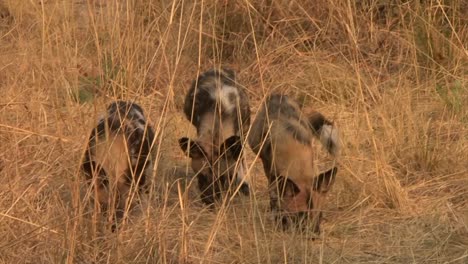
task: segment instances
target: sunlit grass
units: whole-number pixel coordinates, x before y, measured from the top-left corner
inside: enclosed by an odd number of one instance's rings
[[[200,1],[57,1],[25,1],[4,0],[0,5],[0,261],[4,263],[291,263],[465,263],[468,258],[468,173],[466,161],[468,155],[467,26],[467,5],[462,1],[372,1]],[[249,148],[247,154],[254,190],[250,197],[237,197],[214,212],[202,206],[188,161],[177,144],[178,138],[195,132],[181,112],[185,93],[199,72],[220,64],[233,68],[248,92],[253,114],[257,112],[260,101],[270,91],[285,91],[307,107],[313,107],[335,122],[340,129],[343,142],[337,181],[326,202],[321,237],[314,241],[296,231],[278,231],[268,209],[269,200],[262,167]],[[151,194],[118,233],[111,233],[87,203],[86,190],[79,167],[89,132],[108,103],[115,99],[135,100],[141,105],[160,138],[156,145],[157,158]],[[329,168],[329,160],[318,146],[317,169]]]

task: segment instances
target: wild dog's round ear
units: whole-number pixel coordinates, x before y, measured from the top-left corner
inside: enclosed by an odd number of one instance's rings
[[[204,156],[204,152],[200,145],[194,141],[193,141],[186,137],[183,137],[178,140],[179,141],[179,145],[184,153],[185,153],[191,158],[200,158]]]
[[[313,133],[319,136],[321,127],[325,124],[332,124],[327,120],[326,120],[324,116],[320,113],[316,111],[312,110],[309,110],[308,117],[309,125],[312,130]]]
[[[337,173],[338,169],[337,167],[333,167],[333,168],[327,171],[322,173],[314,179],[313,186],[313,190],[315,191],[324,193],[328,192],[335,181],[335,177]]]
[[[240,156],[242,148],[242,141],[240,137],[238,136],[232,136],[227,139],[224,142],[220,147],[220,153],[225,153],[230,155],[237,160]]]

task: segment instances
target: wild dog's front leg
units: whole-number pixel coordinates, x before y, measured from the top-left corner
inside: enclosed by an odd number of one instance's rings
[[[244,157],[242,157],[239,164],[238,169],[235,180],[237,185],[236,188],[239,186],[239,193],[240,193],[247,196],[250,194],[250,186],[249,181],[245,178],[247,178],[247,167],[246,162]]]
[[[112,232],[116,231],[119,225],[122,224],[126,217],[125,213],[132,208],[133,203],[132,198],[139,196],[138,190],[138,186],[132,186],[132,177],[126,173],[120,177],[118,182],[114,182],[112,188],[112,194],[110,202],[111,207],[108,211],[108,220],[111,225]],[[135,195],[131,194],[136,191]]]

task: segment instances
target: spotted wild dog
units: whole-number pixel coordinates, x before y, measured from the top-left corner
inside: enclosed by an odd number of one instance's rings
[[[264,171],[268,179],[270,187],[270,205],[272,210],[278,212],[277,216],[284,228],[288,225],[289,221],[297,223],[311,219],[314,233],[320,233],[320,223],[322,202],[333,183],[337,170],[337,166],[316,176],[314,172],[313,159],[313,137],[318,138],[331,155],[336,156],[339,150],[338,131],[321,113],[314,112],[307,116],[301,110],[296,102],[284,95],[272,94],[262,104],[261,109],[253,122],[248,140],[250,147],[262,160]]]
[[[151,176],[154,159],[151,154],[151,148],[155,135],[153,130],[147,123],[142,108],[135,103],[123,101],[117,101],[110,104],[107,108],[106,115],[99,119],[97,126],[91,132],[87,148],[85,152],[82,167],[88,181],[93,187],[94,198],[104,212],[108,213],[110,218],[115,217],[117,221],[121,220],[124,214],[127,203],[131,203],[133,194],[137,197],[142,194]],[[112,227],[115,228],[115,222]]]
[[[249,191],[249,186],[245,176],[246,163],[242,153],[244,137],[248,130],[250,123],[250,109],[248,97],[236,80],[235,74],[231,69],[212,69],[202,74],[193,83],[185,99],[184,111],[186,118],[196,127],[197,137],[194,141],[184,136],[178,140],[181,148],[191,159],[191,167],[197,175],[198,185],[201,192],[201,200],[206,204],[212,206],[221,196],[223,191],[227,191],[239,187],[240,192],[247,195]],[[234,180],[237,185],[230,186]]]

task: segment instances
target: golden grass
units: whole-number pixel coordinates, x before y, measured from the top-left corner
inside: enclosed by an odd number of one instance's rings
[[[365,0],[361,1],[196,1],[173,0],[115,1],[2,0],[0,7],[0,263],[357,263],[466,263],[468,259],[468,107],[468,50],[468,5],[462,0],[402,1]],[[180,112],[185,92],[199,72],[220,64],[234,68],[248,91],[253,113],[257,111],[260,100],[270,91],[286,91],[306,105],[314,107],[335,121],[341,130],[343,146],[338,179],[328,199],[320,239],[313,241],[305,234],[277,231],[269,213],[265,178],[259,162],[248,149],[248,155],[254,187],[252,197],[237,197],[214,213],[202,207],[186,159],[177,144],[177,139],[194,131]],[[158,161],[155,167],[155,184],[150,197],[118,233],[112,233],[102,227],[96,214],[86,205],[83,194],[86,190],[79,168],[87,137],[98,116],[112,99],[134,99],[143,106],[150,121],[162,136],[158,146]],[[327,167],[325,157],[320,157],[319,167]]]

